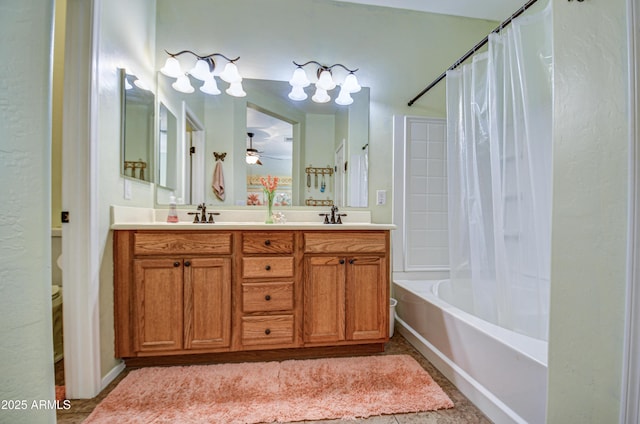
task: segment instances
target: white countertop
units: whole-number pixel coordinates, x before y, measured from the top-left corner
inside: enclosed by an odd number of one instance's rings
[[[211,212],[217,212],[221,214],[215,217],[215,223],[193,223],[193,217],[187,212],[194,212],[196,208],[192,210],[178,209],[179,223],[166,223],[168,209],[157,209],[116,206],[112,206],[111,214],[112,220],[111,229],[116,230],[255,230],[267,230],[271,231],[284,230],[392,230],[397,227],[393,224],[376,224],[370,222],[370,211],[344,211],[348,215],[342,218],[343,224],[323,224],[323,218],[318,214],[328,212],[324,210],[281,210],[287,218],[286,223],[265,224],[263,220],[265,216],[265,209],[249,210],[245,209],[233,210],[216,210],[212,207]]]
[[[192,223],[186,222],[173,223],[152,222],[148,223],[119,223],[111,225],[111,229],[118,230],[213,230],[301,230],[393,230],[397,226],[390,224],[356,223],[328,224],[305,222],[289,222],[282,224],[268,224],[256,222],[217,222],[213,224]]]

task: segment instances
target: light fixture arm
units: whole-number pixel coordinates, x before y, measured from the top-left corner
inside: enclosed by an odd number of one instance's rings
[[[207,62],[209,66],[210,72],[213,72],[215,68],[215,62],[213,58],[217,56],[221,57],[227,60],[229,63],[234,63],[241,58],[239,56],[234,59],[229,58],[223,54],[219,53],[214,53],[202,56],[197,54],[190,50],[183,50],[176,53],[172,53],[166,50],[165,51],[170,57],[174,57],[179,56],[185,53],[188,53],[194,56],[198,59]]]
[[[359,69],[360,68],[352,69],[354,70],[348,68],[344,65],[339,63],[331,65],[331,66],[322,65],[321,63],[312,60],[307,62],[303,64],[299,64],[294,61],[293,60],[293,64],[300,68],[312,63],[315,64],[319,67],[318,72],[318,73],[322,71],[322,70],[326,70],[330,72],[332,68],[338,66],[350,73],[354,73],[358,71]]]

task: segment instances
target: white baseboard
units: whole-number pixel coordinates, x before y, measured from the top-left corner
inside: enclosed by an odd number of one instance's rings
[[[125,362],[121,362],[113,368],[102,378],[101,383],[100,392],[102,392],[125,368]]]

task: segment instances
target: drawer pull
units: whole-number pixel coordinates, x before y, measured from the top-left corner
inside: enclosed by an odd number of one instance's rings
[[[271,241],[267,239],[267,241],[266,239],[264,243],[266,246],[270,246],[271,245]]]
[[[269,271],[270,269],[271,271],[271,266],[270,265],[266,265],[265,268],[265,270]]]
[[[356,261],[356,259],[350,259],[349,262],[349,264],[354,264]]]
[[[345,264],[345,260],[344,259],[340,259],[339,262],[341,264]]]
[[[175,267],[179,267],[180,266],[180,262],[179,261],[175,261],[177,262],[174,262],[173,266]]]
[[[271,296],[270,295],[266,295],[265,298],[266,301],[270,301],[271,300]]]
[[[192,264],[191,263],[190,261],[185,261],[185,266],[188,267]]]
[[[271,333],[271,330],[267,328],[265,331],[265,334],[268,335]]]

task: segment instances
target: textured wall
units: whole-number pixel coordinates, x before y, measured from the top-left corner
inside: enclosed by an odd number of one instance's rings
[[[554,103],[554,178],[550,331],[549,346],[549,390],[548,423],[616,423],[619,415],[625,301],[624,301],[626,269],[628,164],[629,150],[628,139],[627,94],[626,5],[624,0],[609,0],[605,2],[592,1],[578,2],[557,1],[553,3],[554,21],[555,98]]]
[[[24,0],[19,2],[4,0],[0,2],[0,100],[0,177],[0,252],[0,373],[3,383],[0,387],[0,399],[25,401],[26,410],[2,410],[0,414],[2,422],[55,423],[55,410],[31,408],[33,400],[54,400],[54,387],[51,309],[50,169],[51,117],[51,46],[53,34],[53,0]]]

